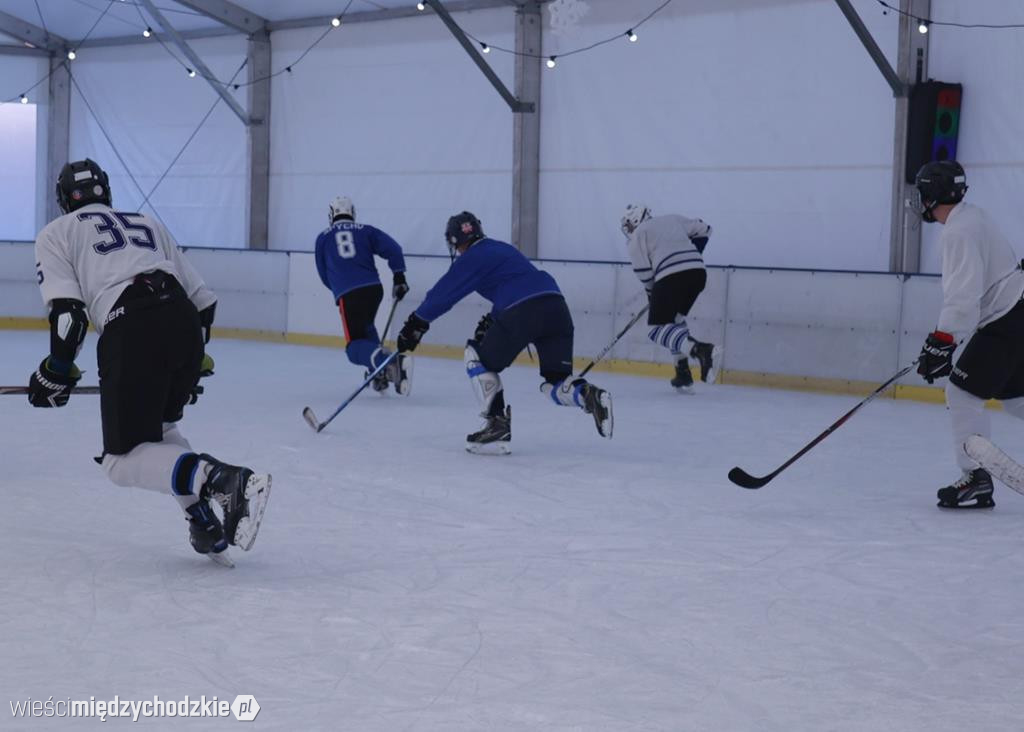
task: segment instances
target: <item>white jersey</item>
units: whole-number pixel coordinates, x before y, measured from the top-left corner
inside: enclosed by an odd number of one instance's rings
[[[704,269],[703,256],[691,242],[691,238],[708,237],[712,228],[699,219],[692,219],[679,215],[663,215],[651,218],[641,223],[628,238],[628,248],[634,271],[647,289],[651,290],[655,282],[671,274],[691,269]]]
[[[100,203],[92,203],[51,221],[37,236],[35,247],[37,274],[43,299],[48,306],[53,300],[63,298],[75,299],[85,303],[90,320],[98,333],[102,332],[107,316],[117,299],[139,274],[159,270],[175,276],[199,311],[216,302],[216,297],[205,285],[200,275],[186,259],[165,227],[145,214],[119,211]]]
[[[951,211],[941,232],[943,305],[938,324],[938,330],[955,335],[958,340],[968,336],[976,329],[998,319],[1011,310],[1024,294],[1024,275],[1018,258],[1009,242],[996,227],[990,216],[982,209],[967,203],[959,203]]]

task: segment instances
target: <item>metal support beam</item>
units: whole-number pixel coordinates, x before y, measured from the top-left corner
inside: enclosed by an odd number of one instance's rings
[[[52,57],[50,61],[50,73],[48,91],[48,125],[47,136],[46,179],[43,183],[43,187],[49,194],[46,199],[45,215],[48,223],[62,214],[52,193],[53,188],[61,169],[69,160],[69,144],[71,85],[69,63],[62,57]]]
[[[14,45],[0,44],[0,55],[15,56],[50,56],[52,53],[44,49],[26,46],[23,45],[19,46]]]
[[[185,6],[236,30],[246,34],[252,34],[266,29],[267,20],[227,0],[177,0],[178,4]]]
[[[909,97],[903,96],[895,99],[895,109],[890,244],[890,272],[919,272],[921,264],[921,245],[922,223],[919,216],[908,207],[911,187],[906,181],[905,174],[909,109]],[[930,35],[918,33],[916,18],[930,18],[932,0],[900,0],[901,15],[900,19],[897,70],[900,80],[909,87],[928,78],[928,39]]]
[[[470,57],[506,102],[514,113],[534,112],[534,104],[522,102],[513,95],[489,65],[483,58],[475,43],[469,39],[439,0],[423,0],[440,17],[442,21],[467,52]]]
[[[247,208],[247,241],[249,249],[268,250],[269,223],[270,139],[271,90],[271,46],[270,35],[266,30],[250,35],[248,46],[248,103],[253,122],[247,129],[248,137],[248,168],[249,194]]]
[[[396,8],[348,13],[343,17],[345,25],[368,22],[376,22],[425,15],[425,13],[417,10],[414,2],[410,1],[407,6]],[[522,4],[525,0],[452,0],[445,5],[451,13],[484,9],[501,8],[508,8]],[[267,30],[272,31],[320,27],[327,27],[334,16],[315,16],[267,22]],[[153,42],[137,33],[129,36],[123,36],[100,38],[91,38],[81,44],[80,48],[131,45]],[[203,38],[232,36],[236,35],[236,29],[220,28],[210,28],[188,31],[179,31],[181,37],[187,40]],[[161,39],[169,43],[173,40],[166,34],[157,34]],[[550,0],[537,0],[542,4]]]
[[[529,0],[516,10],[515,21],[515,90],[517,98],[529,101],[533,106],[533,113],[514,115],[512,240],[526,256],[535,258],[539,256],[540,110],[542,30],[541,7],[539,3]]]
[[[908,87],[899,77],[896,71],[894,70],[849,0],[834,0],[846,17],[849,23],[891,88],[894,97],[905,97],[908,93]]]
[[[69,47],[68,41],[61,37],[51,33],[16,16],[0,11],[0,32],[32,46],[54,52],[60,52]]]
[[[192,49],[181,35],[157,8],[152,0],[141,0],[141,2],[187,58],[197,73],[201,74],[211,86],[246,126],[252,123],[245,111],[224,85],[220,83],[201,59]]]

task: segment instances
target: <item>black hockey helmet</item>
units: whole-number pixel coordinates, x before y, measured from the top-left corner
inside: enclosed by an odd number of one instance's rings
[[[480,220],[472,212],[464,211],[449,218],[445,233],[446,242],[453,257],[457,247],[470,245],[484,237]]]
[[[56,196],[59,207],[66,214],[91,203],[102,203],[111,206],[111,194],[108,175],[96,162],[88,159],[67,163],[62,169],[56,182]]]
[[[955,160],[931,161],[923,165],[917,174],[915,181],[918,197],[915,208],[926,222],[935,222],[933,211],[936,206],[946,204],[956,204],[962,201],[968,188],[964,168]]]

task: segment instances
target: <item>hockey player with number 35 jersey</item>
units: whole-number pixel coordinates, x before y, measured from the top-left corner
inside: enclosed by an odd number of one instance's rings
[[[80,378],[75,362],[90,320],[99,335],[97,348],[103,445],[102,467],[115,484],[173,494],[186,514],[193,548],[222,564],[232,564],[226,550],[230,544],[248,551],[255,540],[270,491],[271,476],[222,462],[205,453],[196,453],[176,427],[185,405],[197,399],[199,376],[212,374],[213,362],[205,353],[217,300],[161,224],[145,214],[112,209],[108,175],[89,159],[64,165],[55,190],[63,215],[44,227],[35,243],[39,285],[50,314],[50,352],[29,379],[29,402],[36,407],[64,407]],[[216,503],[224,520],[214,511]]]
[[[405,275],[406,268],[402,248],[391,236],[376,227],[355,221],[355,208],[350,198],[339,196],[332,201],[329,208],[330,226],[318,236],[315,247],[315,260],[320,279],[331,292],[340,314],[346,341],[346,354],[353,364],[365,366],[367,374],[379,366],[391,353],[383,347],[374,322],[384,295],[374,257],[385,258],[393,274],[392,298],[396,302],[402,300],[409,290]],[[410,362],[404,354],[395,360],[374,379],[373,386],[377,392],[385,391],[390,383],[400,395],[408,395],[410,388]]]

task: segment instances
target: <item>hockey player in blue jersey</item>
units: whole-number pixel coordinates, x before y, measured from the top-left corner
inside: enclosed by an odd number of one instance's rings
[[[348,197],[336,197],[329,206],[330,226],[318,236],[315,249],[316,266],[321,280],[332,293],[339,310],[347,343],[346,353],[351,363],[364,366],[368,373],[379,366],[390,354],[383,346],[375,325],[375,319],[383,297],[383,289],[374,260],[375,255],[386,259],[393,274],[392,296],[397,303],[410,291],[405,278],[405,263],[401,247],[392,237],[374,226],[355,222],[355,207]],[[408,395],[410,387],[410,363],[407,356],[400,356],[374,379],[373,388],[379,392],[384,391],[391,383],[399,394]]]
[[[510,408],[506,405],[499,373],[511,364],[520,352],[531,343],[536,347],[542,379],[541,392],[556,405],[576,406],[593,416],[599,433],[608,439],[612,437],[613,422],[611,394],[582,379],[572,379],[573,336],[574,326],[565,300],[552,276],[538,269],[512,245],[485,237],[480,221],[472,213],[463,212],[450,218],[446,230],[446,241],[453,259],[451,267],[430,290],[421,304],[407,319],[398,337],[399,353],[414,351],[435,318],[440,317],[474,290],[493,304],[492,311],[481,320],[465,351],[466,370],[481,405],[486,424],[481,430],[467,436],[466,450],[480,454],[509,454],[511,439]]]

